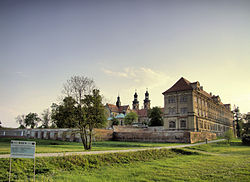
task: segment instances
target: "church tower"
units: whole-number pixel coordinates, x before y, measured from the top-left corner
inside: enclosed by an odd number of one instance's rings
[[[144,109],[150,109],[150,103],[148,89],[145,94],[144,105]]]
[[[138,95],[136,91],[135,90],[134,99],[132,103],[134,104],[132,104],[133,108],[133,110],[139,110],[139,106]]]
[[[118,94],[116,105],[118,108],[121,106],[121,103],[119,95]]]

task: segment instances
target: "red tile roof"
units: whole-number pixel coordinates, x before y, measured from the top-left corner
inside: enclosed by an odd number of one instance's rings
[[[123,113],[123,111],[128,112],[126,111],[130,109],[129,106],[129,105],[120,106],[119,109],[116,105],[110,104],[106,104],[106,106],[112,111],[110,112]]]
[[[139,109],[141,110],[136,110],[137,113],[139,117],[147,117],[147,109]]]
[[[139,117],[147,117],[148,111],[147,109],[142,109],[138,110],[135,110]],[[163,114],[164,112],[164,108],[160,108],[160,109],[162,112]]]
[[[129,108],[130,110],[129,105],[123,105],[125,106],[120,106],[118,110],[119,110],[119,113],[121,113],[125,111],[126,113],[128,109],[129,111]]]
[[[112,104],[106,104],[106,105],[111,111],[112,112],[118,112],[119,110],[117,106]]]
[[[192,90],[192,88],[190,84],[191,84],[189,81],[182,77],[173,85],[173,86],[164,92],[163,93],[163,94],[173,92],[179,91]]]
[[[193,84],[197,83],[198,82],[194,82],[192,83],[185,79],[186,78],[181,77],[173,86],[161,94],[164,94],[174,92],[180,91],[193,90],[192,86],[190,85]],[[224,105],[221,101],[220,99],[216,99],[220,97],[218,96],[216,96],[208,94],[206,91],[205,92],[201,86],[200,89],[197,91],[209,98],[214,100],[214,102],[216,102],[221,105]]]

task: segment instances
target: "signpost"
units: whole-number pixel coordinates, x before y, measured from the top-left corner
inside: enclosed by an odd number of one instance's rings
[[[11,158],[33,158],[34,160],[34,182],[35,180],[35,152],[36,142],[32,141],[19,141],[11,140],[11,147],[10,164],[9,180],[10,182],[11,174]]]

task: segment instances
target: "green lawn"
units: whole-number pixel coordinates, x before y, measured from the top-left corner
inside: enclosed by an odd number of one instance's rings
[[[237,139],[233,139],[229,145],[227,142],[228,141],[225,141],[217,143],[212,143],[208,145],[202,145],[190,147],[187,148],[189,149],[193,149],[199,151],[209,152],[217,154],[221,154],[240,155],[249,155],[250,158],[250,155],[249,150],[250,146],[242,146],[241,140]]]
[[[171,158],[165,158],[143,162],[134,162],[126,164],[119,164],[108,166],[108,164],[97,169],[65,171],[51,175],[39,175],[37,176],[39,180],[48,181],[87,181],[91,182],[112,181],[142,181],[146,182],[153,181],[222,181],[236,181],[234,182],[243,181],[250,181],[250,146],[242,146],[239,140],[235,140],[230,146],[223,142],[216,144],[209,144],[195,147],[195,150],[203,148],[202,150],[217,155],[194,155],[181,155],[179,154]]]
[[[36,139],[31,141],[37,141],[36,149],[36,153],[47,153],[66,152],[80,152],[84,151],[82,143],[72,142],[57,141],[51,140],[42,140]],[[176,144],[178,143],[156,143],[136,142],[129,142],[109,141],[103,141],[101,142],[94,142],[93,145],[92,151],[111,150],[122,150],[139,148],[154,147],[177,145],[181,144],[182,143]],[[10,141],[14,139],[6,138],[0,138],[0,154],[9,154],[10,152]],[[28,140],[26,139],[18,139],[21,140]]]
[[[185,149],[176,149],[170,150],[166,149],[156,150],[150,150],[125,153],[102,154],[94,155],[81,155],[57,157],[42,157],[36,159],[36,177],[37,181],[88,181],[92,182],[111,181],[145,181],[194,181],[244,181],[250,181],[250,147],[241,145],[240,140],[234,140],[230,145],[224,142],[210,144],[206,144],[201,146],[189,147]],[[12,179],[23,181],[28,181],[33,178],[32,167],[33,163],[31,159],[13,159],[13,174]],[[6,181],[8,178],[9,159],[0,159],[0,181]],[[135,145],[143,145],[144,143],[125,142],[128,146]],[[202,154],[197,153],[197,151],[202,151]]]
[[[91,182],[98,181],[96,182],[109,181],[136,181],[134,182],[141,181],[187,181],[233,181],[237,182],[250,181],[250,160],[243,157],[210,156],[197,156],[192,155],[190,156],[180,156],[173,158],[161,160],[156,160],[149,162],[138,162],[131,164],[126,164],[114,166],[106,166],[101,168],[88,171],[75,171],[59,173],[55,175],[52,175],[47,177],[43,176],[39,176],[38,180],[53,181],[87,181]]]

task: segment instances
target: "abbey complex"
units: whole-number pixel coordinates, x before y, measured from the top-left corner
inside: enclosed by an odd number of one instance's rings
[[[198,81],[196,82],[190,82],[182,77],[170,88],[163,92],[164,98],[164,108],[161,108],[163,115],[164,125],[164,129],[168,131],[184,131],[201,132],[205,131],[214,133],[218,134],[222,134],[230,128],[233,129],[233,113],[230,104],[223,104],[219,97],[205,91]],[[118,119],[121,125],[125,124],[124,123],[124,118],[127,113],[132,112],[136,112],[138,115],[138,123],[145,124],[149,124],[149,119],[147,115],[150,105],[149,95],[148,91],[146,91],[143,105],[143,109],[139,109],[139,105],[138,96],[135,91],[134,98],[132,105],[132,109],[127,105],[121,105],[120,97],[118,96],[117,100],[116,105],[106,104],[106,107],[109,113],[109,121],[114,117]]]
[[[122,105],[119,95],[117,98],[116,104],[106,104],[109,126],[104,129],[95,129],[95,133],[94,140],[140,141],[147,142],[166,142],[189,143],[215,139],[218,136],[223,135],[229,128],[233,129],[233,121],[234,117],[230,104],[223,104],[219,97],[205,91],[198,81],[196,82],[190,82],[184,78],[180,78],[173,86],[162,93],[164,97],[164,107],[159,109],[162,109],[163,126],[147,127],[147,125],[150,121],[148,117],[148,112],[151,107],[148,89],[145,93],[145,97],[143,103],[143,108],[139,108],[138,94],[135,92],[133,101],[132,102],[132,108],[128,105]],[[65,129],[58,128],[52,129],[38,129],[21,129],[6,131],[0,131],[0,136],[13,136],[33,138],[50,139],[72,141],[81,141],[80,136],[76,129],[65,128]],[[138,116],[138,121],[131,125],[125,125],[124,119],[126,115],[131,112],[135,112]],[[112,126],[112,121],[114,117],[119,121],[118,125]]]

